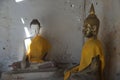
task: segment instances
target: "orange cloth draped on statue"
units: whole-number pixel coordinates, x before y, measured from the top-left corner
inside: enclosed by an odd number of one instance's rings
[[[98,56],[99,55],[101,62],[101,73],[103,73],[104,66],[105,64],[104,57],[103,48],[100,41],[96,39],[92,38],[91,38],[87,40],[83,47],[82,52],[80,63],[81,64],[68,71],[64,74],[64,80],[66,80],[70,77],[71,73],[78,72],[83,70],[91,64],[92,58]]]
[[[45,57],[46,53],[50,50],[51,46],[50,44],[46,39],[39,35],[35,36],[32,40],[28,50],[27,51],[28,60],[31,62],[35,62],[39,63],[44,62],[43,58]]]

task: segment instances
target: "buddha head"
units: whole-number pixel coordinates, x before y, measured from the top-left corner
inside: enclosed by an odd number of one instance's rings
[[[41,28],[40,23],[37,19],[33,19],[30,24],[31,31],[31,35],[34,36],[38,34],[39,34],[40,28]]]
[[[85,19],[83,27],[83,32],[84,36],[88,38],[93,37],[97,37],[98,32],[99,28],[100,21],[99,20],[95,14],[95,12],[93,4],[91,6],[90,12],[87,18]]]

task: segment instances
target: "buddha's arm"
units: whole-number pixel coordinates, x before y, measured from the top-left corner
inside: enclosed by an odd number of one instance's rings
[[[27,51],[26,53],[25,51],[23,58],[23,62],[29,61],[28,58],[29,53],[30,49],[30,46]]]
[[[29,64],[28,54],[29,56],[30,47],[31,46],[29,46],[27,51],[25,53],[24,51],[23,59],[21,63],[21,67],[24,69],[27,65],[28,62]]]
[[[27,59],[26,53],[24,53],[23,60],[22,59],[23,62],[26,61],[26,57]]]
[[[92,61],[89,66],[84,69],[81,71],[80,72],[84,74],[85,73],[90,73],[94,71],[99,68],[100,64],[100,60],[99,56],[97,56],[93,58]]]
[[[66,80],[70,77],[71,73],[73,73],[80,72],[81,74],[85,74],[89,72],[91,72],[95,70],[97,66],[100,66],[98,65],[97,64],[98,60],[97,62],[98,59],[92,59],[92,60],[91,64],[84,69],[80,71],[79,70],[80,65],[78,65],[69,69],[65,72],[64,79],[65,80]],[[98,57],[99,57],[99,56],[98,55]],[[95,56],[95,58],[96,58],[96,57]]]
[[[78,65],[74,67],[72,67],[70,71],[72,72],[70,73],[74,73],[78,72],[79,68],[79,65]]]
[[[78,71],[79,67],[79,65],[76,66],[71,68],[65,71],[64,76],[64,80],[68,80],[69,76],[70,78],[71,73],[74,73]]]

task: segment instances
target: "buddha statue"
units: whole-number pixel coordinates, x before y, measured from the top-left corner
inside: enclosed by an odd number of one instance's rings
[[[13,67],[13,70],[27,70],[25,69],[30,70],[48,68],[55,67],[55,65],[53,61],[50,61],[46,59],[46,57],[51,48],[51,44],[40,34],[40,30],[41,28],[40,23],[37,19],[33,19],[30,24],[31,31],[31,35],[33,35],[29,38],[31,38],[31,42],[29,46],[27,52],[26,50],[25,56],[24,56],[22,61],[16,62],[15,62],[11,65],[9,66]]]
[[[51,45],[48,40],[43,37],[40,32],[41,26],[40,27],[40,23],[37,19],[33,19],[30,24],[31,31],[31,35],[33,35],[29,38],[31,38],[31,42],[29,46],[26,51],[22,61],[15,62],[11,65],[9,66],[13,68],[14,69],[6,72],[3,72],[2,75],[1,79],[4,80],[19,80],[17,79],[22,80],[20,79],[25,80],[51,80],[51,79],[58,69],[58,68],[53,61],[51,61],[47,59],[49,52],[51,48]]]
[[[85,19],[83,27],[83,33],[86,38],[87,38],[86,41],[83,46],[81,56],[80,64],[79,64],[76,66],[66,70],[64,74],[64,80],[103,80],[103,74],[105,63],[104,59],[104,55],[103,48],[101,43],[98,39],[97,36],[99,28],[100,22],[95,13],[94,7],[92,3],[91,7],[90,12],[87,18]]]

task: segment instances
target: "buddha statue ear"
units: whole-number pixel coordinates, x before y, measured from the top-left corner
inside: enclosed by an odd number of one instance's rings
[[[97,35],[97,26],[95,25],[93,26],[92,27],[92,31],[93,35]]]

